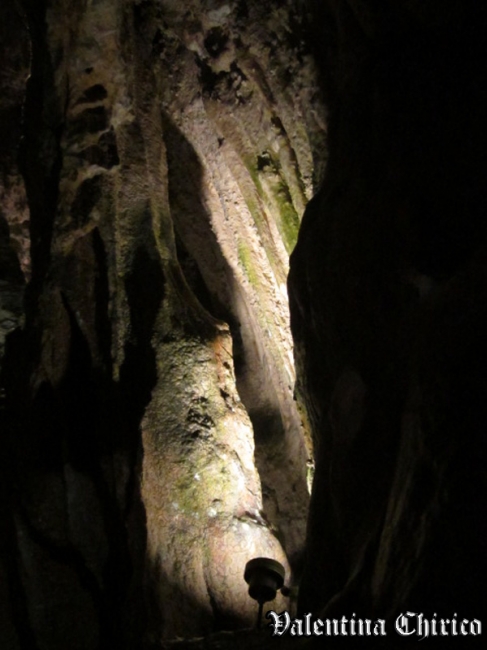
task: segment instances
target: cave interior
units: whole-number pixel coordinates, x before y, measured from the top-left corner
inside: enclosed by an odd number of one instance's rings
[[[428,643],[445,649],[483,643],[468,621],[486,621],[487,461],[487,5],[475,0],[25,0],[1,0],[0,17],[0,649],[4,650],[61,650],[246,648],[367,644],[394,650],[422,639],[416,625],[409,636],[394,633],[394,622],[406,612],[467,623],[440,635],[430,629]],[[272,638],[269,629],[254,630],[256,606],[247,593],[243,567],[254,557],[270,557],[284,566],[286,588],[265,608],[329,620],[353,616],[386,622],[388,635],[380,638]]]

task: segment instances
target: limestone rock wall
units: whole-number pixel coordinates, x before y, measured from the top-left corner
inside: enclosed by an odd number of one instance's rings
[[[485,215],[486,137],[485,8],[478,2],[335,0],[283,1],[25,0],[0,4],[1,55],[0,82],[0,344],[9,331],[2,367],[0,483],[0,647],[15,649],[161,647],[161,640],[252,624],[256,612],[242,581],[243,565],[252,556],[264,553],[300,570],[307,505],[306,470],[314,441],[317,465],[310,510],[299,608],[326,616],[355,614],[391,618],[403,610],[485,619],[485,411],[486,247]],[[311,429],[303,427],[292,396],[294,379],[286,303],[287,263],[305,204],[316,193],[308,205],[292,260],[289,283],[298,393]],[[324,183],[316,194],[326,160],[324,112],[310,46],[312,42],[327,107],[329,157]],[[232,646],[236,638],[226,634],[180,646]],[[265,645],[256,634],[238,636],[238,644]],[[315,34],[306,41],[308,11]],[[383,647],[394,648],[398,638],[387,637]]]
[[[1,375],[7,402],[2,414],[2,537],[0,646],[10,648],[79,649],[157,645],[163,639],[253,624],[256,612],[242,579],[245,561],[260,554],[270,556],[298,568],[303,546],[308,496],[305,473],[312,449],[293,402],[293,371],[285,283],[289,253],[295,243],[300,217],[321,168],[312,162],[324,137],[322,108],[311,103],[317,91],[316,73],[304,41],[300,4],[277,2],[191,2],[112,0],[27,0],[5,10],[6,57],[14,54],[15,79],[5,84],[16,91],[13,139],[8,155],[9,183],[2,192],[2,216],[8,211],[12,264],[20,287],[27,276],[22,326],[9,336]]]

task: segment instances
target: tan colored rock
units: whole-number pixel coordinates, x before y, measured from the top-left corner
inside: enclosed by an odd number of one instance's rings
[[[26,11],[31,28],[33,65],[25,106],[25,175],[31,222],[32,281],[28,291],[25,328],[12,337],[6,363],[12,480],[18,484],[18,500],[9,504],[9,554],[20,553],[11,578],[23,596],[29,635],[45,649],[111,647],[252,625],[257,612],[243,579],[244,564],[254,556],[269,556],[284,563],[289,582],[302,554],[308,497],[306,473],[311,450],[293,400],[294,375],[285,280],[302,210],[313,189],[313,137],[323,133],[307,102],[316,74],[300,37],[290,38],[299,16],[293,6],[232,3],[105,1],[84,3],[50,0]],[[304,55],[300,76],[294,57]],[[275,607],[287,606],[280,595]]]

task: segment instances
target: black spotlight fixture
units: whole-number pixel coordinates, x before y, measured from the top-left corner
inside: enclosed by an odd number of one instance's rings
[[[249,585],[248,594],[259,603],[259,607],[257,621],[257,627],[261,626],[262,613],[264,603],[275,599],[277,591],[283,587],[285,576],[285,568],[277,561],[269,558],[259,557],[251,560],[245,565],[244,579]]]

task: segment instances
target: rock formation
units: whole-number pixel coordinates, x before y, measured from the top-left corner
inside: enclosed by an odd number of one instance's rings
[[[487,107],[485,9],[472,2],[451,2],[447,7],[434,2],[389,2],[314,3],[328,115],[329,159],[324,185],[308,207],[291,261],[290,298],[299,392],[306,402],[317,449],[315,481],[310,513],[306,568],[301,585],[301,610],[330,614],[360,612],[386,618],[408,611],[482,619],[486,612],[485,581],[486,412],[484,333],[486,329],[486,198],[484,186],[487,171],[485,114]]]
[[[0,531],[0,647],[15,650],[190,647],[288,647],[299,640],[222,632],[210,640],[176,641],[253,625],[256,609],[246,593],[242,567],[256,554],[281,560],[294,587],[299,581],[298,610],[329,618],[355,614],[387,619],[390,631],[381,646],[390,649],[405,645],[390,624],[401,611],[485,619],[486,363],[483,341],[487,320],[485,189],[487,137],[486,8],[474,0],[383,0],[21,0],[0,5],[0,136],[0,343],[5,339],[1,378]],[[315,452],[316,468],[308,517],[308,485]],[[296,372],[295,379],[286,290],[288,286]],[[337,645],[343,640],[315,638],[303,643]],[[274,608],[295,606],[281,595]]]
[[[282,561],[289,577],[301,567],[308,502],[307,474],[312,457],[309,432],[301,422],[293,396],[294,372],[286,287],[289,254],[295,244],[300,219],[320,167],[314,161],[324,140],[323,107],[312,102],[318,91],[315,65],[304,41],[302,8],[293,3],[168,1],[24,2],[3,7],[6,100],[2,106],[3,127],[8,135],[3,163],[2,217],[11,225],[4,237],[11,267],[3,297],[12,313],[2,314],[3,328],[21,325],[9,338],[1,381],[5,387],[3,500],[2,597],[11,612],[1,633],[12,647],[73,648],[119,647],[253,624],[256,612],[242,577],[246,561],[262,554]],[[23,314],[18,300],[27,279]]]

